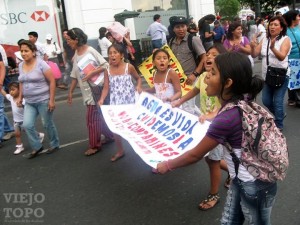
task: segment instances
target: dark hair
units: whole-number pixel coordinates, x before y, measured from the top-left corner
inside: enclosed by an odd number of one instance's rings
[[[101,38],[105,37],[105,35],[107,31],[108,30],[104,27],[101,27],[99,30],[99,39],[103,39]]]
[[[242,27],[242,24],[240,22],[236,21],[235,21],[231,23],[228,28],[228,31],[227,36],[226,34],[228,40],[232,40],[233,39],[233,35],[234,29],[235,31],[238,27]]]
[[[156,21],[161,17],[159,14],[155,14],[153,17],[153,20]]]
[[[79,28],[73,28],[69,30],[68,30],[67,34],[72,40],[76,40],[78,41],[77,46],[82,46],[86,44],[87,42],[87,38],[88,38],[86,34]]]
[[[260,25],[263,20],[262,18],[261,18],[257,20],[256,24],[258,27],[259,23]]]
[[[292,25],[292,21],[296,19],[297,15],[299,15],[299,11],[297,10],[290,10],[284,14],[283,17],[284,18],[286,22],[288,27],[290,27]]]
[[[155,58],[158,53],[162,52],[166,54],[169,60],[170,58],[170,56],[168,52],[164,49],[160,49],[156,50],[153,54],[152,59],[154,61]]]
[[[113,44],[109,46],[107,52],[109,52],[109,51],[112,47],[116,49],[116,51],[123,55],[125,55],[125,50],[123,46],[121,44],[117,43],[113,43]]]
[[[34,31],[32,31],[27,34],[30,35],[34,37],[38,38],[38,33]]]
[[[220,55],[221,54],[228,52],[227,51],[227,50],[223,45],[223,44],[217,42],[215,43],[210,47],[208,48],[206,52],[207,52],[212,49],[216,49]]]
[[[37,50],[36,45],[31,42],[28,40],[22,40],[19,45],[21,49],[21,47],[22,45],[26,45],[32,52],[36,52]]]
[[[250,17],[251,20],[254,20],[254,16],[252,14]]]
[[[275,16],[273,17],[269,20],[269,26],[272,21],[278,20],[280,23],[280,25],[283,29],[280,33],[278,37],[278,40],[282,38],[284,36],[286,36],[287,29],[287,25],[283,17],[281,16]],[[272,36],[271,35],[269,29],[270,26],[269,27],[268,25],[267,36],[268,38]]]
[[[26,39],[21,39],[17,42],[18,46],[20,46],[20,43]]]
[[[15,87],[15,88],[19,89],[19,82],[13,81],[12,83],[11,81],[8,85],[8,88],[10,91],[11,87]]]
[[[222,86],[221,93],[221,97],[222,99],[225,84],[228,79],[232,79],[233,83],[231,87],[232,100],[240,100],[244,99],[244,95],[247,94],[253,99],[256,98],[257,94],[262,90],[264,82],[262,78],[258,75],[252,76],[252,68],[251,63],[248,57],[244,54],[236,52],[228,52],[223,54],[218,55],[215,59],[215,63],[220,73],[220,77]]]
[[[65,28],[62,30],[62,33],[69,31],[67,30],[69,29]]]

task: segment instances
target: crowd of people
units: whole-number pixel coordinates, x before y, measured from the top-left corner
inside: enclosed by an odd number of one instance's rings
[[[113,163],[125,155],[121,137],[109,130],[101,111],[101,105],[135,104],[135,92],[145,91],[153,94],[163,101],[199,117],[199,123],[209,119],[211,124],[204,139],[193,149],[175,159],[159,163],[153,172],[163,174],[168,171],[194,163],[204,157],[209,167],[211,182],[207,197],[199,203],[199,210],[210,210],[220,201],[219,189],[222,169],[228,175],[224,185],[231,193],[227,198],[221,224],[241,224],[246,220],[253,224],[270,224],[270,216],[277,189],[276,182],[267,182],[258,180],[241,164],[238,173],[234,170],[235,166],[229,151],[224,146],[227,142],[234,148],[237,155],[241,156],[242,130],[241,114],[236,108],[219,112],[229,102],[244,100],[246,94],[251,102],[262,90],[262,102],[274,116],[275,125],[282,132],[284,128],[285,109],[284,98],[288,88],[289,72],[289,59],[300,59],[300,41],[299,14],[298,10],[291,10],[283,15],[269,17],[267,22],[261,18],[247,17],[246,23],[237,18],[231,22],[210,15],[199,20],[198,27],[193,20],[180,16],[172,17],[168,28],[162,24],[160,15],[154,15],[153,22],[146,31],[147,35],[151,36],[153,51],[152,59],[155,70],[153,77],[154,87],[143,90],[141,78],[135,64],[135,50],[130,40],[129,30],[120,37],[105,27],[99,29],[99,52],[87,44],[88,37],[81,28],[63,29],[64,40],[62,49],[53,39],[51,34],[46,35],[46,44],[41,44],[38,40],[38,33],[34,31],[28,33],[28,40],[20,40],[18,44],[20,48],[19,59],[19,81],[8,84],[8,93],[3,90],[0,99],[0,136],[15,130],[16,144],[15,155],[25,151],[21,138],[22,129],[25,130],[32,152],[28,155],[29,159],[36,158],[43,149],[44,133],[36,131],[35,122],[39,115],[50,142],[47,153],[52,153],[58,150],[60,145],[58,132],[53,119],[53,113],[55,109],[55,87],[68,90],[68,103],[72,105],[72,97],[76,86],[80,88],[86,110],[86,123],[89,143],[84,155],[91,156],[99,152],[104,144],[115,142],[117,151],[110,159]],[[170,54],[160,47],[167,43],[181,65],[186,77],[186,83],[194,86],[190,92],[182,96],[179,78],[174,70],[169,68]],[[3,110],[3,95],[11,102],[14,124],[14,129],[10,126]],[[252,75],[253,57],[262,60],[262,78]],[[274,80],[269,81],[270,67],[282,70],[283,79],[274,85]],[[289,97],[288,106],[300,105],[298,90],[288,90]],[[50,66],[49,61],[65,68],[63,76],[55,80],[54,69]],[[5,71],[4,56],[0,53],[0,88],[4,85]],[[88,59],[92,61],[94,69],[86,70],[81,62]],[[200,110],[195,103],[195,97],[200,94]],[[260,198],[250,199],[244,196],[244,192],[250,195],[260,196]],[[95,83],[93,78],[103,76],[101,83]]]

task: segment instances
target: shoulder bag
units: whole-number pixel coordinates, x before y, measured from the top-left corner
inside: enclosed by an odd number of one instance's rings
[[[287,69],[269,66],[269,49],[270,39],[268,39],[266,62],[267,60],[267,69],[265,81],[268,85],[274,88],[278,88],[282,86],[285,82],[286,77]]]

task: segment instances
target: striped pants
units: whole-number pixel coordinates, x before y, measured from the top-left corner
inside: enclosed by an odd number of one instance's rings
[[[113,134],[109,129],[101,113],[96,105],[87,105],[86,119],[86,123],[88,130],[89,144],[89,148],[93,149],[97,149],[101,148],[101,134],[102,134],[107,138],[113,138]]]

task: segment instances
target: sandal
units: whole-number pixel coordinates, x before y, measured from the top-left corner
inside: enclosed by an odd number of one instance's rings
[[[84,154],[86,155],[84,156],[91,156],[99,152],[99,149],[90,149],[86,150]]]
[[[199,209],[204,211],[208,210],[212,208],[218,203],[220,202],[220,198],[219,193],[214,194],[210,194],[210,192],[207,197],[199,204]]]

